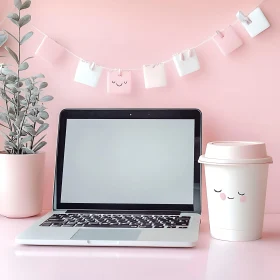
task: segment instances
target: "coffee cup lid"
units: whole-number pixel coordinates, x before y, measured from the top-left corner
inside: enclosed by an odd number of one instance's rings
[[[218,141],[216,142],[211,142],[207,144],[205,155],[200,156],[199,161],[200,163],[209,164],[268,164],[273,162],[272,158],[267,155],[265,143],[261,142],[234,141]]]

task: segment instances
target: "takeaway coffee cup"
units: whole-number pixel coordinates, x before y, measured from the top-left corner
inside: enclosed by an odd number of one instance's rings
[[[207,193],[209,216],[211,236],[217,239],[232,241],[244,241],[255,240],[261,238],[262,233],[266,191],[268,172],[268,166],[273,162],[271,157],[267,156],[265,143],[259,142],[211,142],[207,144],[205,155],[200,156],[199,162],[205,165],[205,172]]]

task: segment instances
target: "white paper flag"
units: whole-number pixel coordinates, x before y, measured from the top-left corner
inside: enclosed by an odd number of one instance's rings
[[[258,7],[248,15],[247,20],[249,19],[249,22],[246,21],[246,15],[245,18],[243,13],[239,11],[236,16],[241,22],[243,26],[252,38],[256,36],[265,30],[270,27],[270,24],[260,8]]]
[[[167,83],[166,80],[166,76],[165,71],[164,64],[160,63],[162,64],[150,65],[143,65],[144,78],[145,82],[145,88],[165,87]]]
[[[93,63],[92,64],[82,60],[80,60],[80,61],[77,68],[75,76],[74,81],[93,87],[96,87],[99,81],[100,77],[102,73],[102,67],[99,66]]]
[[[173,56],[173,60],[174,62],[179,75],[181,77],[183,76],[199,70],[200,68],[200,64],[198,58],[194,49],[192,49],[179,54],[177,54]]]

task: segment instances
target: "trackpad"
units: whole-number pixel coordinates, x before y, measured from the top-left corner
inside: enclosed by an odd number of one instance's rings
[[[75,235],[70,238],[73,240],[121,240],[119,241],[125,240],[134,241],[132,240],[137,240],[142,230],[134,229],[86,229],[81,229],[77,231]]]

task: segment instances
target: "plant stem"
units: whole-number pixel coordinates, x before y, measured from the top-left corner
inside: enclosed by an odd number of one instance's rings
[[[18,72],[17,70],[18,78],[18,88],[19,86],[19,82],[20,78],[19,71],[20,73],[19,68],[21,56],[20,58],[21,55],[21,51],[20,40],[21,31],[20,33],[21,29],[19,25],[19,30],[18,35],[19,33],[18,46]],[[19,92],[17,92],[17,117],[19,117],[20,106],[19,101]],[[23,122],[22,122],[21,127],[19,131],[18,138],[17,136],[17,140],[18,154],[19,152],[19,143],[21,134],[22,126]],[[19,19],[20,17],[20,9],[19,11]],[[23,120],[24,122],[25,117],[24,116]]]
[[[9,129],[9,127],[4,125],[5,124],[0,123],[0,126],[2,126]]]
[[[12,127],[11,122],[9,116],[7,118],[10,130],[11,131],[12,131]],[[8,102],[9,101],[5,100],[7,113],[7,115],[9,110],[8,106]],[[4,91],[6,94],[6,86],[4,83]]]
[[[24,115],[21,123],[20,125],[19,132],[18,136],[19,134],[17,141],[18,139],[18,146],[17,144],[18,150],[18,151],[20,150],[19,147],[19,140],[21,135],[22,129],[26,116],[26,114],[28,110],[30,105],[31,93],[30,91],[30,93],[28,103],[28,104],[24,113]]]
[[[33,148],[33,144],[36,136],[32,136],[30,148],[31,150]],[[38,116],[38,112],[39,112],[37,108],[36,111],[35,116],[37,117]],[[34,131],[36,127],[36,121],[33,125]]]

